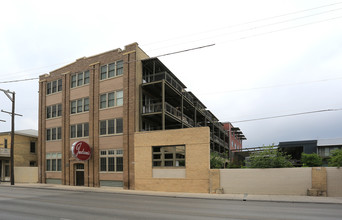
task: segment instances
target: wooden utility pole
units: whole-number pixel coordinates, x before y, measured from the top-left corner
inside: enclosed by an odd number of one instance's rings
[[[11,160],[10,158],[11,164],[11,185],[14,185],[14,131],[15,119],[15,115],[21,116],[23,116],[19,114],[15,114],[15,93],[14,91],[12,92],[8,90],[6,90],[0,89],[0,91],[3,91],[8,98],[12,101],[12,112],[8,112],[3,110],[0,111],[11,115],[11,150],[10,154]],[[11,94],[12,96],[9,95]]]

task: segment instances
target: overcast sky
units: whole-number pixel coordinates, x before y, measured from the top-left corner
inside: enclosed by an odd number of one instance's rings
[[[16,112],[24,116],[16,118],[16,129],[38,129],[38,80],[10,83],[3,82],[37,77],[84,56],[88,56],[114,49],[136,42],[149,56],[153,56],[213,44],[214,46],[159,58],[207,107],[223,122],[230,122],[332,109],[341,110],[270,119],[233,123],[234,127],[239,127],[248,139],[243,142],[244,147],[254,147],[287,141],[332,138],[342,137],[342,2],[330,0],[287,0],[191,1],[178,0],[166,1],[88,1],[84,0],[80,1],[20,1],[2,1],[0,20],[0,88],[16,92]],[[10,131],[10,115],[0,112],[0,117],[5,123],[0,122],[0,132]],[[11,111],[11,102],[4,94],[0,92],[0,109]]]

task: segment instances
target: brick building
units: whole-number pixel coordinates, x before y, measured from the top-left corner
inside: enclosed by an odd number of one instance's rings
[[[224,122],[223,125],[224,125],[224,129],[227,130],[229,139],[228,138],[229,144],[229,149],[231,150],[242,149],[242,141],[245,140],[246,140],[246,138],[243,133],[240,129],[239,127],[235,127],[229,122]]]
[[[20,130],[15,132],[14,141],[14,167],[36,167],[38,162],[37,147],[38,134],[37,130]],[[11,141],[11,132],[1,132],[0,135],[0,181],[9,181],[10,177]]]
[[[145,177],[141,172],[151,173],[157,179],[161,168],[166,173],[166,178],[187,179],[190,175],[184,175],[184,171],[189,174],[193,172],[190,162],[198,163],[200,158],[209,169],[208,163],[210,150],[225,154],[228,150],[228,134],[216,117],[208,110],[194,94],[187,92],[184,84],[157,58],[151,58],[134,43],[126,46],[124,50],[118,49],[92,56],[78,59],[74,62],[44,75],[40,75],[39,90],[39,182],[46,183],[56,183],[68,185],[82,185],[94,187],[105,186],[123,186],[127,189],[143,189],[143,184],[136,182],[153,176]],[[200,134],[205,134],[202,138],[208,137],[208,151],[201,151],[208,156],[193,158],[189,152],[195,152],[191,146],[201,138],[195,136],[197,127]],[[81,140],[89,144],[91,151],[90,160],[78,160],[70,149]],[[142,144],[141,140],[148,140],[143,137],[151,137],[155,139],[158,135],[162,137],[168,137],[167,141],[161,141],[150,140],[151,146],[146,148],[146,143]],[[194,134],[181,139],[183,129],[187,131],[185,135]],[[143,152],[139,149],[145,149],[150,153]],[[142,147],[137,150],[137,142]],[[141,170],[142,166],[150,170]],[[193,178],[200,175],[192,174]],[[202,130],[205,126],[209,130]],[[168,173],[165,168],[170,168]],[[167,132],[177,130],[178,132]]]

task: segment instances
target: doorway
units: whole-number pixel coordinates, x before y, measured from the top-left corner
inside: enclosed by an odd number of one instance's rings
[[[75,164],[75,185],[78,186],[84,186],[84,164]]]

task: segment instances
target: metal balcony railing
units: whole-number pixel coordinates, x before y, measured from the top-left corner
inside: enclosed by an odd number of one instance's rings
[[[182,115],[182,114],[180,110],[167,103],[165,103],[165,111],[169,113],[185,123],[193,127],[195,124],[193,120],[187,116],[183,114],[183,118]],[[150,113],[154,113],[161,112],[162,110],[162,103],[154,103],[144,106],[143,105],[142,113],[145,114]]]
[[[162,103],[154,103],[152,104],[148,104],[150,105],[143,106],[142,113],[144,114],[148,113],[152,113],[161,112],[162,110]]]
[[[191,96],[188,92],[184,91],[183,92],[184,97],[188,99],[191,103],[194,103],[194,99],[193,96]]]
[[[143,81],[144,83],[148,83],[158,81],[163,80],[163,79],[170,83],[174,88],[180,92],[182,92],[182,87],[169,73],[165,72],[160,72],[160,73],[145,75],[143,77]]]

